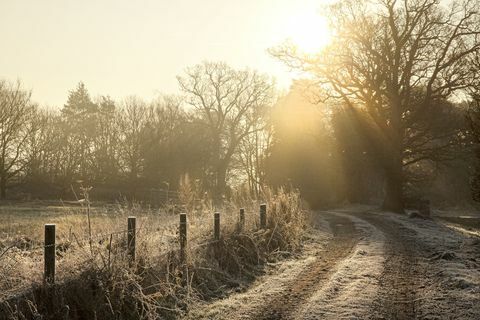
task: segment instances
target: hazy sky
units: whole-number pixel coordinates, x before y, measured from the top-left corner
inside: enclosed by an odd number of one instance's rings
[[[12,80],[20,78],[27,88],[33,89],[33,99],[43,105],[61,106],[65,103],[68,93],[80,81],[84,82],[92,95],[107,94],[117,99],[133,94],[149,99],[160,93],[177,93],[178,89],[176,78],[187,66],[199,63],[204,60],[222,60],[236,67],[250,67],[276,76],[279,87],[287,88],[292,75],[282,64],[268,55],[266,49],[282,42],[285,38],[298,36],[307,20],[318,13],[324,1],[318,0],[156,0],[130,1],[118,0],[0,0],[0,37],[2,41],[0,56],[0,77]]]

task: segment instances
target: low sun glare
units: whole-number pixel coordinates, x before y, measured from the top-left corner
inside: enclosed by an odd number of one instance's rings
[[[328,23],[325,18],[314,12],[307,12],[295,15],[289,20],[287,22],[284,27],[286,39],[294,44],[301,51],[308,54],[313,54],[318,52],[322,48],[330,42],[331,38],[331,33],[328,26]]]

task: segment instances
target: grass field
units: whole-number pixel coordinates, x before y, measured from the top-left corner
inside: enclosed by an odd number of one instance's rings
[[[39,242],[43,241],[43,232],[44,224],[49,223],[57,224],[57,235],[61,240],[74,234],[80,238],[88,237],[88,216],[86,206],[82,206],[76,202],[55,202],[29,202],[9,203],[0,206],[0,239],[2,242],[13,238],[25,236],[35,242]],[[96,234],[100,232],[112,232],[126,228],[126,222],[127,216],[134,215],[138,216],[142,223],[147,219],[149,224],[153,222],[158,223],[168,220],[164,210],[144,208],[136,205],[130,206],[119,204],[109,204],[99,203],[90,207],[90,223],[92,230],[92,234]]]

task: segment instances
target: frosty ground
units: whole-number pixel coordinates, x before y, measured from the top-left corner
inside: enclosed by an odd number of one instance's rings
[[[480,319],[480,234],[475,223],[469,223],[472,217],[450,216],[445,212],[436,212],[432,219],[411,218],[405,216],[364,207],[327,211],[313,212],[314,228],[309,234],[302,256],[269,267],[266,274],[241,293],[233,293],[223,300],[199,303],[191,308],[188,319],[468,319]]]

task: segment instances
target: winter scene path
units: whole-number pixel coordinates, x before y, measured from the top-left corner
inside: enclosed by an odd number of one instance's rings
[[[480,238],[474,225],[469,224],[469,229],[444,217],[429,219],[416,218],[365,208],[314,212],[313,216],[314,228],[310,233],[301,256],[276,264],[269,265],[265,274],[241,293],[233,293],[224,299],[195,306],[187,317],[191,319],[480,319]]]

